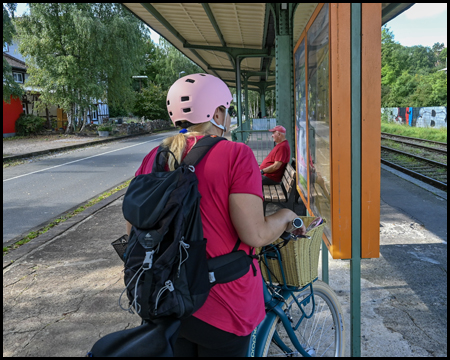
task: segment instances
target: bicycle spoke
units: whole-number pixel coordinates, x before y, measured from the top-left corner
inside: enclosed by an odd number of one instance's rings
[[[343,343],[343,337],[341,321],[342,317],[340,308],[335,301],[330,300],[332,290],[325,284],[321,285],[314,289],[314,298],[306,305],[299,305],[303,299],[310,295],[310,291],[297,294],[297,302],[292,298],[288,299],[287,315],[292,316],[292,330],[300,343],[304,351],[313,356],[335,356],[342,355]],[[272,343],[269,348],[268,356],[301,356],[300,349],[296,349],[291,340],[282,322],[278,321],[276,325],[277,341],[282,342],[279,344]],[[314,313],[309,319],[305,318],[299,323],[303,313],[310,314],[313,308],[314,303],[315,307]],[[287,349],[293,350],[286,353]]]
[[[342,311],[336,296],[331,288],[325,283],[319,281],[313,284],[313,290],[314,296],[308,304],[301,304],[302,300],[311,295],[310,289],[297,293],[292,293],[292,297],[287,300],[286,316],[290,316],[292,319],[290,328],[285,328],[280,318],[274,325],[273,330],[266,341],[267,356],[301,356],[303,351],[312,356],[343,356],[344,344],[344,326],[342,320]],[[302,318],[303,313],[311,315],[309,318]],[[295,344],[301,343],[301,348],[296,348]],[[290,336],[296,337],[298,340],[291,339]],[[314,307],[314,314],[311,313]]]

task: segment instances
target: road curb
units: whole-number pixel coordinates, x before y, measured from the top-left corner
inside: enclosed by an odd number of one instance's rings
[[[4,269],[32,251],[36,249],[50,241],[86,219],[90,216],[109,205],[124,195],[128,187],[126,187],[113,194],[94,205],[79,213],[62,223],[52,228],[44,234],[41,235],[14,250],[10,250],[7,255],[3,256],[3,269]],[[21,239],[17,239],[17,243]]]
[[[81,144],[70,145],[58,148],[51,149],[39,151],[23,154],[3,157],[3,163],[7,162],[17,160],[34,156],[49,154],[56,152],[71,150],[86,147],[118,140],[140,136],[159,133],[157,132],[161,131],[172,130],[177,130],[174,128],[169,128],[165,129],[159,129],[152,132],[148,132],[136,134],[126,135],[118,137],[113,137],[105,139],[95,141]]]

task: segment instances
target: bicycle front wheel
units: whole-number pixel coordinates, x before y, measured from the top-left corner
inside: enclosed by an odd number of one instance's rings
[[[305,351],[311,356],[340,357],[344,356],[345,333],[342,309],[335,293],[327,284],[321,281],[317,281],[313,284],[314,300],[315,307],[313,315],[309,319],[304,318],[300,324],[297,323],[303,314],[298,304],[311,294],[309,287],[302,291],[297,293],[293,293],[291,297],[287,299],[286,314],[292,317],[291,325],[295,335]],[[302,356],[298,349],[293,345],[283,324],[279,318],[277,318],[271,330],[264,346],[264,352],[263,356]],[[309,316],[313,309],[313,302],[309,300],[309,304],[302,306],[304,312]],[[296,297],[297,301],[292,297]]]

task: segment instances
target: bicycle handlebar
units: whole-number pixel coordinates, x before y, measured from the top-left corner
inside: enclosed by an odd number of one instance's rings
[[[306,235],[293,235],[292,233],[285,231],[280,235],[280,238],[286,241],[292,240],[290,239],[297,240],[299,238],[310,238],[310,236]]]
[[[291,233],[284,231],[280,236],[281,239],[288,241],[293,237]]]

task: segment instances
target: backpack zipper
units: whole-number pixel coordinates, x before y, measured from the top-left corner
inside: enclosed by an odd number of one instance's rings
[[[177,278],[179,278],[180,274],[180,269],[182,264],[189,258],[189,254],[187,250],[190,246],[190,245],[185,243],[184,240],[184,235],[179,242],[179,262],[177,274]],[[182,258],[182,248],[183,248],[186,254],[186,257],[183,261]]]
[[[167,280],[165,283],[165,286],[160,289],[157,295],[156,301],[155,304],[154,314],[156,317],[157,313],[157,310],[158,302],[163,293],[167,290],[168,290],[171,292],[175,291],[174,290],[174,287],[172,282],[171,280]]]

